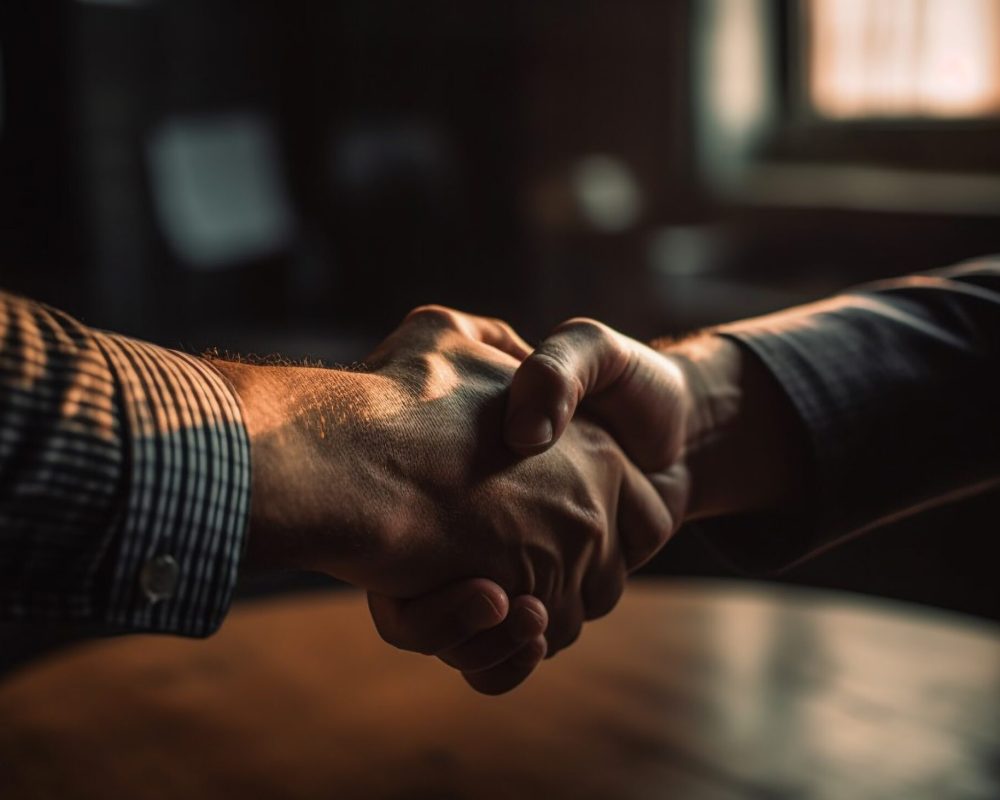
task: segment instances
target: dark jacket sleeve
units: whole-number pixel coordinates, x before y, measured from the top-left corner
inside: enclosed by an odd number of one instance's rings
[[[214,631],[228,608],[247,522],[250,489],[249,448],[236,395],[219,373],[200,359],[138,341],[96,331],[53,309],[0,292],[0,620],[67,622],[89,632],[157,631],[199,636]]]
[[[829,300],[719,329],[760,358],[789,396],[807,434],[812,456],[807,488],[798,503],[777,513],[714,521],[701,527],[714,544],[739,567],[754,572],[774,572],[880,525],[934,506],[1000,485],[1000,258],[985,258],[940,271],[862,286]]]

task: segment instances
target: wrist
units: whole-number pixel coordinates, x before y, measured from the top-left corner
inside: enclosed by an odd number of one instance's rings
[[[728,482],[720,472],[725,451],[731,449],[735,420],[739,417],[740,389],[732,343],[710,335],[699,335],[670,345],[660,351],[682,372],[687,393],[688,412],[683,437],[683,458],[691,483],[690,495],[686,515],[689,520],[725,513],[733,503],[724,490]]]
[[[250,518],[244,567],[251,569],[315,569],[349,581],[354,563],[379,547],[381,532],[374,529],[365,499],[365,488],[359,479],[361,472],[358,420],[364,418],[363,408],[370,400],[362,374],[334,370],[273,366],[259,366],[214,360],[213,366],[229,379],[241,401],[250,445],[252,481]]]
[[[745,513],[777,507],[794,496],[802,480],[805,450],[795,413],[777,382],[756,356],[730,338],[711,334],[703,334],[668,347],[663,354],[675,361],[684,374],[690,400],[690,410],[685,436],[684,457],[691,481],[691,496],[688,519]]]

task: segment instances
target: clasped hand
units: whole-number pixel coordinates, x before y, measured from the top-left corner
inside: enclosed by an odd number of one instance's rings
[[[439,656],[479,691],[498,694],[520,684],[540,662],[575,641],[584,622],[610,612],[622,593],[627,573],[646,562],[667,541],[683,518],[687,489],[681,455],[686,410],[683,373],[671,360],[594,322],[568,322],[534,352],[504,323],[438,307],[415,309],[357,371],[229,365],[226,370],[243,400],[253,453],[254,475],[248,563],[325,571],[368,590],[371,613],[381,636],[395,646]],[[575,413],[587,395],[586,415]]]

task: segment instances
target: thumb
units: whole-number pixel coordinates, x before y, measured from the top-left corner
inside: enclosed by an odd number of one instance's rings
[[[583,399],[610,386],[626,372],[630,363],[630,352],[620,335],[605,325],[590,319],[576,318],[563,323],[522,362],[513,377],[509,393],[505,425],[505,440],[512,449],[525,456],[540,453],[552,446],[561,436]]]

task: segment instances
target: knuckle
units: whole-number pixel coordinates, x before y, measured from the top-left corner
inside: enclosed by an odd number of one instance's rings
[[[457,312],[444,306],[432,304],[417,306],[408,313],[404,321],[410,323],[418,323],[437,328],[446,328],[459,329],[459,320]]]
[[[555,329],[556,333],[569,334],[574,340],[594,344],[599,344],[612,341],[613,337],[610,329],[603,323],[588,317],[574,317],[562,323]]]
[[[498,318],[491,318],[490,321],[504,338],[511,342],[518,342],[520,338],[512,326],[507,322]]]
[[[484,316],[479,318],[486,324],[499,330],[504,333],[508,333],[510,329],[506,322],[498,317],[488,316]]]
[[[505,320],[498,318],[492,318],[492,320],[497,327],[506,335],[512,338],[516,338],[516,333],[512,326]]]
[[[497,323],[505,336],[509,337],[513,341],[521,343],[521,337],[520,335],[511,324],[504,320],[498,318]]]
[[[582,355],[592,364],[600,364],[601,383],[626,378],[630,370],[635,371],[640,364],[627,338],[605,324],[592,319],[579,317],[569,320],[561,325],[558,330],[560,346],[578,357]],[[598,375],[591,375],[595,380]]]
[[[585,542],[595,545],[602,545],[608,534],[608,523],[604,509],[597,503],[580,504],[575,513],[577,526]]]

